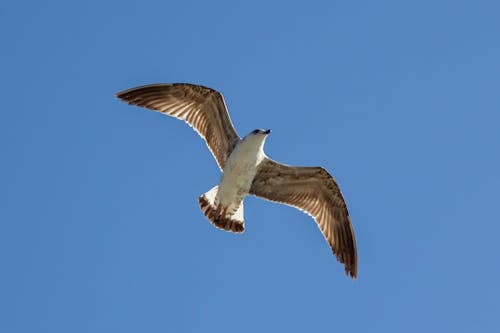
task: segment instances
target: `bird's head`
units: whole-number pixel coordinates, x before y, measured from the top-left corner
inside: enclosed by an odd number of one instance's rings
[[[251,135],[259,135],[268,136],[266,135],[270,134],[271,130],[270,129],[266,130],[258,129],[256,129],[254,130],[248,134]]]
[[[271,131],[272,130],[269,130],[255,129],[244,137],[243,141],[250,143],[253,145],[262,147],[268,135]]]

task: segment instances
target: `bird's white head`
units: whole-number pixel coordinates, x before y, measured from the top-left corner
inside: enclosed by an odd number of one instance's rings
[[[266,136],[269,134],[270,134],[271,130],[270,129],[266,130],[258,129],[256,129],[254,130],[247,135],[247,136],[254,135],[260,135],[265,137]]]
[[[259,129],[255,129],[244,137],[244,141],[253,142],[257,145],[263,145],[265,140],[270,133],[271,131],[270,129],[266,130]]]
[[[248,134],[244,137],[241,143],[242,148],[245,147],[245,150],[249,150],[258,151],[262,152],[265,140],[271,131],[272,130],[268,130],[256,129]]]

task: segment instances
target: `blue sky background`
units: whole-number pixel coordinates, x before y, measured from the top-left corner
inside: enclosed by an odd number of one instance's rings
[[[500,231],[498,214],[500,155],[500,4],[496,1],[332,1],[317,2],[259,1],[240,3],[233,1],[8,1],[0,12],[1,61],[0,163],[0,332],[387,332],[498,332],[500,325]],[[211,86],[224,94],[234,123],[241,136],[256,128],[272,128],[265,150],[273,158],[288,164],[325,166],[339,182],[350,210],[358,242],[359,279],[347,279],[311,218],[294,209],[250,197],[245,201],[246,233],[237,236],[212,228],[198,208],[197,197],[217,183],[220,173],[204,142],[186,125],[169,117],[122,103],[113,94],[136,85],[160,82],[190,82]]]

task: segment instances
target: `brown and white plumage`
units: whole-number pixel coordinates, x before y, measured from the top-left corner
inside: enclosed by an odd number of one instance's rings
[[[240,139],[235,130],[228,113],[226,107],[223,97],[220,93],[210,88],[197,85],[178,83],[172,84],[159,84],[147,85],[126,90],[115,95],[130,104],[136,105],[160,112],[177,118],[185,121],[198,132],[198,133],[206,142],[217,162],[221,171],[234,146]]]
[[[346,273],[353,277],[357,277],[357,254],[356,243],[353,229],[346,205],[340,190],[334,179],[323,167],[295,167],[282,164],[267,158],[259,166],[249,193],[268,200],[296,207],[312,216],[315,220],[338,260],[345,265]]]
[[[336,182],[326,170],[320,167],[296,167],[284,165],[269,159],[263,152],[264,142],[270,131],[255,130],[240,140],[229,117],[223,97],[220,93],[210,88],[191,84],[156,84],[134,88],[118,93],[117,97],[131,104],[158,111],[185,121],[197,131],[207,144],[223,173],[219,184],[198,198],[200,207],[205,215],[216,227],[233,232],[244,232],[243,209],[243,199],[248,193],[272,201],[296,207],[312,216],[316,222],[338,260],[345,265],[346,274],[354,278],[357,276],[357,254],[355,237],[352,225],[344,199]]]

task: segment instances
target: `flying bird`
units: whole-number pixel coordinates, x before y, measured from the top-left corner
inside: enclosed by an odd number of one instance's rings
[[[205,141],[222,172],[219,183],[198,198],[201,211],[215,227],[231,232],[240,233],[244,231],[243,199],[249,194],[275,202],[295,207],[312,216],[338,260],[345,265],[345,273],[353,278],[357,277],[357,253],[354,232],[346,204],[337,183],[323,167],[299,167],[286,165],[270,159],[263,151],[263,147],[270,130],[256,129],[241,139],[232,125],[222,93],[204,86],[182,83],[156,84],[142,86],[119,92],[116,96],[127,103],[160,112],[187,122]]]

